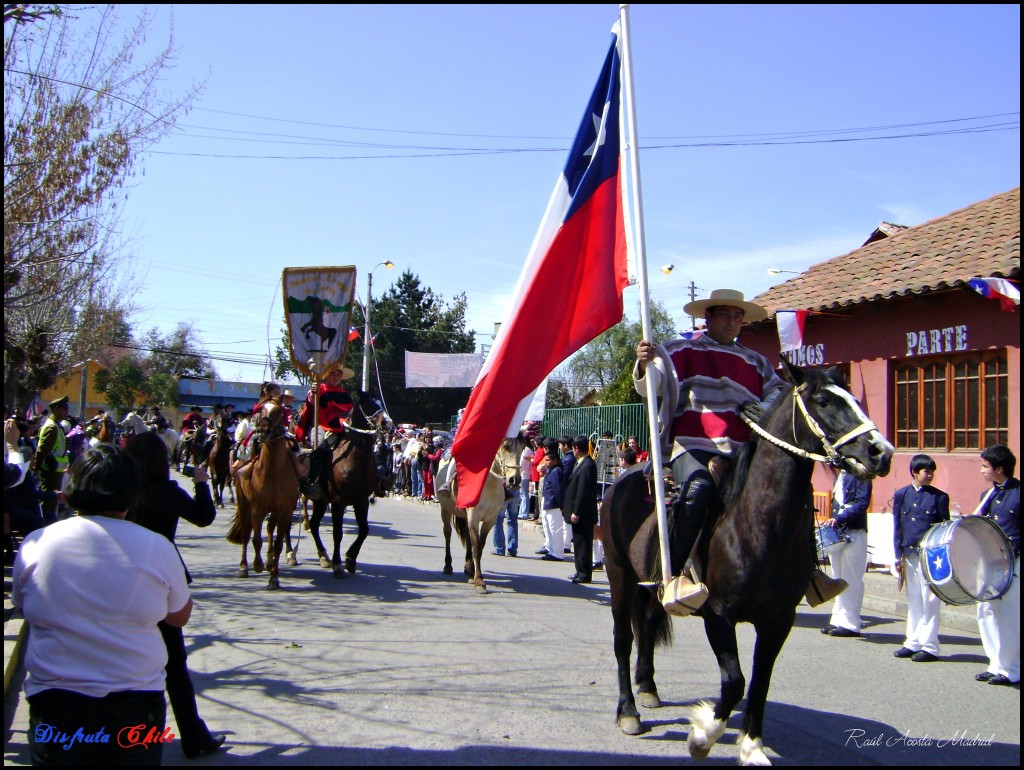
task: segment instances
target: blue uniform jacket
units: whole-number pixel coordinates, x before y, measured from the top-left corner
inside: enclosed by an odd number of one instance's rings
[[[843,494],[843,505],[841,509],[833,499],[832,517],[836,519],[840,527],[854,530],[867,530],[867,511],[870,501],[872,489],[872,484],[870,480],[860,480],[844,470],[841,475],[841,482]]]
[[[997,486],[981,511],[982,515],[993,517],[1009,538],[1013,546],[1015,556],[1020,556],[1020,481],[1014,477],[1010,477],[1001,488]]]
[[[544,509],[562,509],[564,501],[564,491],[565,487],[564,478],[564,471],[561,465],[548,470],[543,481],[543,493]]]
[[[916,488],[912,484],[895,491],[893,499],[894,531],[894,550],[897,558],[901,558],[917,547],[926,533],[933,525],[950,519],[948,494],[930,485]]]

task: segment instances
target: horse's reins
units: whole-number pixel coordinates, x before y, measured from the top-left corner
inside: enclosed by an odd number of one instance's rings
[[[865,418],[859,425],[833,442],[830,442],[819,424],[809,413],[800,392],[800,387],[792,391],[793,407],[791,421],[794,441],[796,441],[796,412],[798,407],[807,426],[822,444],[825,455],[810,452],[780,439],[759,426],[756,422],[741,413],[741,418],[758,436],[790,453],[803,458],[825,463],[833,467],[839,467],[845,459],[836,449],[852,441],[863,434],[878,428],[870,419]]]

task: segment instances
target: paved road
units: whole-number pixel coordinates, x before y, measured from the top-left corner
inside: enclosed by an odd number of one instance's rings
[[[186,633],[201,712],[213,730],[228,733],[227,751],[196,762],[213,765],[542,765],[663,765],[686,761],[687,707],[718,695],[718,671],[698,619],[675,620],[675,646],[658,651],[657,671],[664,708],[644,712],[647,734],[632,738],[621,735],[613,721],[617,693],[607,586],[602,572],[590,586],[573,586],[566,579],[573,567],[533,558],[543,538],[533,526],[522,527],[521,558],[484,557],[491,593],[480,597],[459,576],[442,576],[443,543],[437,506],[387,498],[371,507],[371,533],[362,550],[359,575],[340,581],[316,565],[308,532],[299,536],[300,567],[284,569],[281,592],[267,591],[265,576],[235,578],[240,549],[223,540],[234,510],[226,509],[208,530],[181,525],[178,543],[193,575],[196,608]],[[870,610],[864,639],[834,639],[818,634],[827,612],[804,607],[776,669],[766,717],[765,751],[777,765],[1020,765],[1020,691],[974,682],[986,662],[977,633],[943,627],[943,663],[919,664],[891,657],[904,632],[904,619]],[[16,677],[6,702],[5,765],[27,764],[27,710]],[[736,762],[738,713],[708,763]],[[741,646],[748,675],[753,636],[751,627],[741,627]],[[165,762],[176,765],[183,758],[176,741],[165,752]],[[347,521],[345,542],[352,541],[351,521]]]

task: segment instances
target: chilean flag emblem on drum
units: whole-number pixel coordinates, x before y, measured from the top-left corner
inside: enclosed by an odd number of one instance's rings
[[[950,579],[952,575],[951,566],[949,556],[949,548],[948,544],[937,546],[927,547],[926,552],[928,563],[928,568],[932,581],[936,583],[941,583]]]

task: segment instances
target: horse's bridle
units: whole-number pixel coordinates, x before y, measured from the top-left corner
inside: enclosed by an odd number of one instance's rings
[[[878,429],[876,425],[866,417],[853,429],[834,441],[830,441],[816,420],[810,415],[801,393],[803,386],[794,389],[792,393],[793,404],[791,421],[793,441],[797,441],[796,432],[796,414],[798,408],[810,431],[821,442],[825,455],[810,452],[776,437],[742,414],[741,419],[760,437],[792,454],[803,458],[825,463],[833,467],[840,467],[847,459],[837,451],[839,447],[851,442],[859,436]]]

